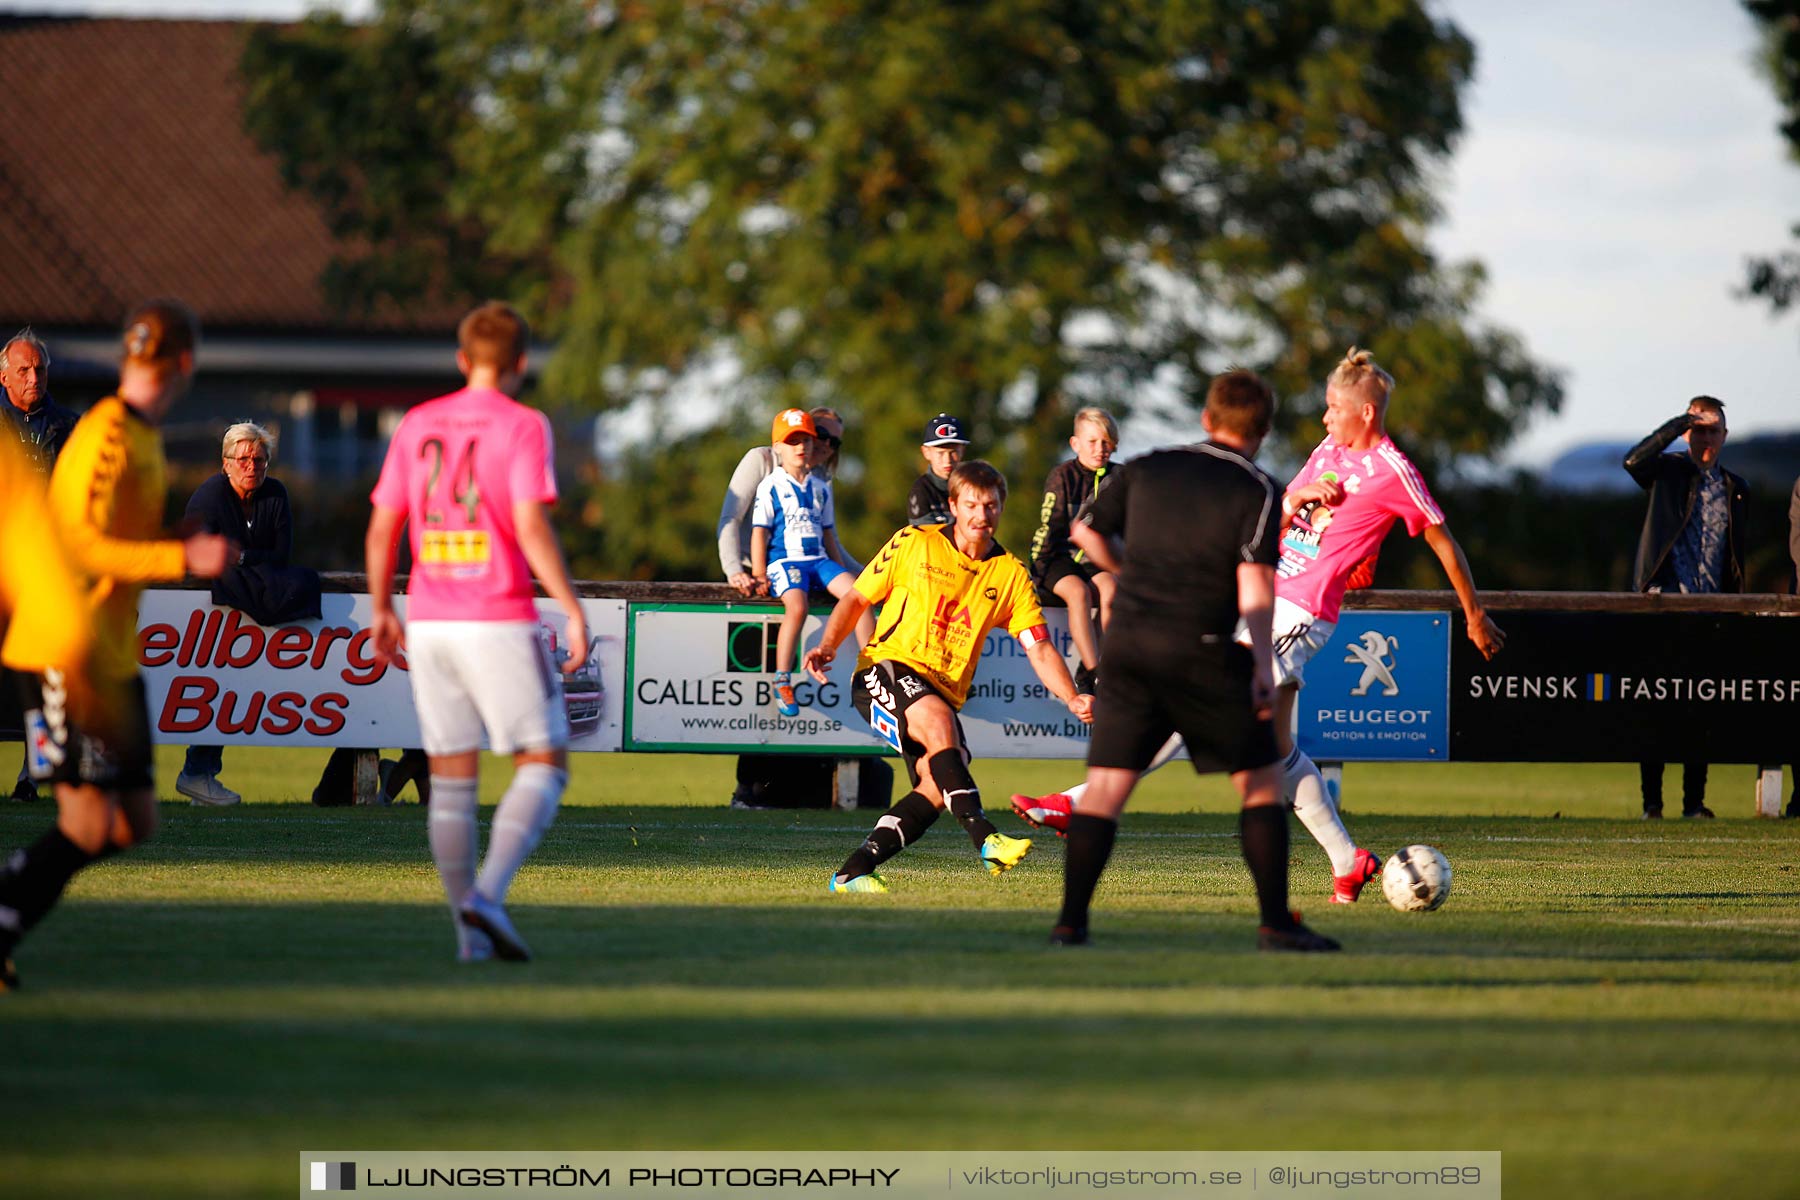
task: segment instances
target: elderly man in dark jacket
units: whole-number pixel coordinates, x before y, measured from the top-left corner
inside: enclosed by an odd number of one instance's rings
[[[48,394],[51,359],[47,345],[27,326],[0,347],[0,428],[13,430],[27,451],[33,464],[47,477],[80,415],[56,403]],[[36,801],[38,792],[26,766],[21,765],[11,797],[14,801]],[[19,718],[9,703],[5,710],[9,724]]]
[[[54,402],[49,395],[50,354],[45,343],[28,327],[15,334],[0,350],[0,390],[5,393],[0,408],[41,469],[48,473],[79,418],[79,414]]]
[[[1639,592],[1736,593],[1743,591],[1743,578],[1747,489],[1744,479],[1720,467],[1717,462],[1728,432],[1722,402],[1710,396],[1696,396],[1681,415],[1667,421],[1627,453],[1623,465],[1637,483],[1649,492],[1649,505],[1638,546],[1633,583]],[[1715,814],[1704,804],[1707,763],[1687,762],[1683,774],[1683,817],[1710,818]],[[1643,818],[1662,818],[1662,762],[1640,763]],[[1665,453],[1670,445],[1685,434],[1686,453]]]
[[[238,561],[213,582],[212,602],[241,610],[264,626],[320,616],[320,578],[314,570],[289,565],[292,543],[291,511],[285,486],[268,475],[273,439],[264,427],[247,421],[231,426],[223,436],[222,471],[204,481],[187,502],[186,521],[208,532],[226,534],[243,547]],[[224,806],[238,803],[242,797],[217,779],[222,766],[222,746],[190,746],[175,788],[197,805]]]

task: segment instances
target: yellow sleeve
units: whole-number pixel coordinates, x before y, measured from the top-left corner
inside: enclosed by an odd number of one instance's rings
[[[1026,569],[1015,559],[1013,564],[1015,568],[1010,589],[1010,613],[1007,630],[1015,637],[1034,627],[1047,624],[1042,609]]]
[[[856,580],[855,587],[871,604],[878,604],[890,594],[896,581],[909,566],[918,530],[908,526],[896,532],[876,555],[870,560]]]
[[[55,538],[38,473],[8,441],[0,446],[0,607],[6,620],[5,641],[0,647],[0,661],[18,670],[42,671],[46,666],[78,671],[90,647],[92,632],[88,606]]]
[[[85,576],[127,582],[181,580],[186,572],[183,542],[165,539],[151,540],[114,536],[121,517],[155,528],[160,522],[160,508],[155,515],[119,513],[120,490],[132,463],[123,404],[103,402],[77,424],[56,463],[50,488],[50,506],[64,547],[73,565]]]

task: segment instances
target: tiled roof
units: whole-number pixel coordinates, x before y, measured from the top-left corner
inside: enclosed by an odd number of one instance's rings
[[[239,60],[251,25],[242,22],[6,17],[0,23],[0,251],[0,330],[14,325],[114,327],[131,305],[152,296],[176,296],[191,304],[207,328],[275,331],[388,332],[445,328],[444,310],[371,320],[347,318],[328,309],[318,280],[333,251],[332,238],[311,199],[284,187],[275,159],[259,150],[243,129]]]

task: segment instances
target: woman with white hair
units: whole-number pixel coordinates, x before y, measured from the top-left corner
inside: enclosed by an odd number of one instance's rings
[[[239,609],[266,626],[320,615],[320,586],[317,572],[289,565],[292,541],[291,509],[285,487],[269,475],[274,440],[267,428],[252,422],[240,422],[227,429],[222,440],[222,470],[202,483],[186,505],[186,521],[209,532],[226,534],[243,547],[237,558],[212,585],[212,602]],[[223,764],[221,746],[190,746],[175,788],[197,805],[224,806],[238,803],[242,797],[217,779]]]

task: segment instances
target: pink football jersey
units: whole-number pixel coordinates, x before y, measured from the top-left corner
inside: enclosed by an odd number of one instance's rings
[[[1350,575],[1359,563],[1376,553],[1395,520],[1404,520],[1409,536],[1416,536],[1429,526],[1443,524],[1444,518],[1415,465],[1387,438],[1366,451],[1351,451],[1335,445],[1328,436],[1315,450],[1287,488],[1290,492],[1322,479],[1336,480],[1346,491],[1343,502],[1333,507],[1314,502],[1302,506],[1283,536],[1277,570],[1276,595],[1305,609],[1319,619],[1336,622]]]
[[[548,418],[495,390],[467,388],[417,406],[406,414],[393,437],[371,499],[376,506],[406,513],[413,561],[407,591],[409,620],[532,620],[536,614],[531,571],[518,543],[512,508],[517,501],[552,502],[557,498]]]

